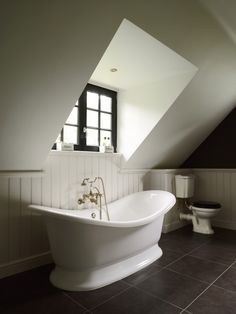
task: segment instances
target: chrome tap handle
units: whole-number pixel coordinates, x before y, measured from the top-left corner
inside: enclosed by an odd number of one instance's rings
[[[78,204],[80,205],[85,203],[85,201],[81,198],[78,199]]]

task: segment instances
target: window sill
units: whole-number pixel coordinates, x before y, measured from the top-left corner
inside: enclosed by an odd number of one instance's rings
[[[87,156],[94,157],[94,156],[99,157],[107,157],[120,156],[123,154],[119,153],[104,153],[100,152],[86,151],[63,151],[51,150],[50,154],[48,155],[53,156],[71,156],[69,155],[75,156],[79,156],[83,157]]]

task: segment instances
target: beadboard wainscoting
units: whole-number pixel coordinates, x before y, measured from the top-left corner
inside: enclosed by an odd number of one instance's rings
[[[212,221],[212,224],[219,227],[236,230],[236,169],[193,169],[193,173],[196,175],[196,179],[195,194],[197,199],[217,201],[222,204],[222,209]]]
[[[146,170],[120,170],[121,154],[110,154],[79,152],[51,152],[46,162],[41,175],[34,176],[33,174],[29,174],[29,178],[25,173],[16,173],[0,175],[0,278],[8,275],[28,269],[35,266],[49,262],[51,259],[48,240],[45,226],[41,215],[34,211],[28,208],[28,204],[37,204],[61,208],[77,208],[77,202],[78,197],[83,191],[81,185],[83,178],[90,177],[101,176],[104,180],[108,202],[118,199],[134,192],[143,191],[143,180]]]
[[[144,185],[144,189],[160,189],[175,193],[174,176],[177,174],[194,174],[196,178],[194,198],[199,200],[216,201],[221,203],[222,209],[212,221],[213,226],[216,226],[236,230],[236,169],[168,169],[166,170],[152,170],[145,175]],[[178,206],[181,205],[178,199],[176,205],[165,216],[163,227],[163,232],[168,232],[179,228],[189,222],[181,221],[179,218],[179,211]]]

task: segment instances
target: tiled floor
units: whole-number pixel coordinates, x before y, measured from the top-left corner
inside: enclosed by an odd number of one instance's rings
[[[48,282],[48,275],[52,267],[51,265],[0,280],[0,314],[7,314],[55,314],[103,313],[116,314],[126,313],[131,314],[166,313],[227,314],[236,313],[236,232],[217,228],[214,236],[206,236],[192,233],[189,226],[173,232],[163,235],[160,241],[160,245],[164,252],[163,257],[144,270],[111,285],[91,292],[67,292],[56,289]]]

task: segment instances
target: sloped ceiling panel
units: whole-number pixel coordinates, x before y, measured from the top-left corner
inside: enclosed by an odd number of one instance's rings
[[[232,111],[217,127],[207,138],[191,155],[181,166],[181,168],[219,168],[236,168],[236,144],[235,140],[236,122],[236,107]]]
[[[70,1],[70,3],[61,1],[9,1],[4,8],[1,8],[1,37],[1,61],[0,126],[0,170],[34,170],[41,169],[46,158],[57,136],[76,101],[82,92],[90,77],[121,21],[119,17],[114,17],[111,24],[108,20],[101,19],[97,12],[104,9],[100,1],[89,5],[82,1]]]

